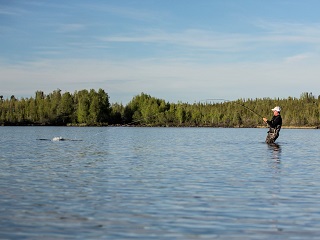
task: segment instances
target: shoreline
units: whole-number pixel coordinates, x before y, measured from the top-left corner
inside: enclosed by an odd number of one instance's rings
[[[117,124],[113,125],[103,124],[94,125],[78,124],[57,125],[53,125],[33,124],[18,124],[12,125],[8,124],[0,124],[0,127],[7,126],[17,127],[22,126],[44,127],[161,127],[165,128],[169,127],[178,128],[263,128],[268,129],[269,127],[264,125],[252,126],[251,127],[247,126],[248,127],[240,126],[232,126],[228,127],[218,126],[191,126],[193,125],[187,126],[176,126],[172,125],[154,126],[143,125]],[[320,129],[320,126],[282,126],[282,129]]]

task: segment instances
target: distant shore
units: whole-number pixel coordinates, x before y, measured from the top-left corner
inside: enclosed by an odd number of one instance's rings
[[[190,125],[179,126],[171,125],[154,126],[148,125],[141,125],[121,124],[113,124],[109,125],[105,123],[105,124],[90,125],[86,124],[75,124],[59,125],[55,125],[35,124],[6,124],[0,123],[0,127],[3,126],[36,126],[43,127],[47,126],[54,127],[83,127],[160,127],[167,128],[165,127],[186,128],[215,128],[264,128],[268,129],[269,127],[265,125],[261,125],[248,127],[242,126],[225,127],[221,126],[204,126],[198,125],[200,126]],[[320,126],[282,126],[282,129],[320,129]]]

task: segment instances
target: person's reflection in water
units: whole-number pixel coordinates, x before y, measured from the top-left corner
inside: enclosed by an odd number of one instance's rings
[[[280,163],[281,147],[280,145],[276,143],[271,143],[273,144],[268,144],[269,149],[272,150],[272,157],[275,161],[276,159],[276,162]]]
[[[282,206],[281,205],[281,192],[282,188],[281,179],[282,174],[281,173],[281,146],[278,144],[274,143],[272,144],[268,144],[268,149],[269,147],[271,157],[269,162],[271,177],[269,193],[270,193],[272,197],[270,200],[270,206],[274,215],[271,217],[270,221],[273,225],[274,227],[274,231],[278,233],[283,231],[283,228],[280,221],[278,220],[281,218],[281,214],[280,214]]]

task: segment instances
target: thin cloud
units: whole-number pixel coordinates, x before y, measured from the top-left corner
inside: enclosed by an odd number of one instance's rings
[[[296,55],[285,58],[285,62],[287,63],[300,62],[304,61],[310,58],[310,55],[308,54],[300,54]]]
[[[80,31],[86,29],[86,25],[82,24],[75,23],[71,24],[61,24],[58,26],[58,30],[56,31],[63,33],[71,32],[75,32]]]
[[[129,43],[142,43],[164,44],[180,46],[193,47],[206,50],[229,52],[238,52],[251,50],[264,45],[271,46],[269,45],[280,46],[287,44],[309,44],[311,46],[320,44],[320,27],[309,28],[308,26],[304,26],[304,30],[295,31],[285,30],[286,23],[285,25],[272,27],[279,29],[276,31],[264,31],[257,35],[255,34],[249,34],[227,33],[203,30],[201,29],[189,29],[178,32],[169,32],[162,30],[148,30],[126,34],[102,37],[98,38],[102,41],[108,42]]]
[[[317,64],[309,65],[303,68],[298,68],[295,63],[289,62],[285,64],[281,62],[249,63],[232,63],[216,65],[212,64],[205,65],[168,59],[160,59],[131,60],[115,62],[111,61],[65,59],[67,60],[56,60],[32,62],[27,62],[23,65],[16,66],[0,65],[0,75],[8,77],[2,78],[1,83],[10,82],[25,86],[25,92],[35,92],[34,86],[46,92],[50,92],[58,88],[72,92],[84,88],[105,88],[110,95],[123,93],[131,94],[129,98],[141,92],[151,93],[156,92],[159,97],[166,98],[167,92],[187,95],[195,99],[201,99],[207,95],[208,97],[220,95],[228,96],[232,91],[234,96],[244,97],[241,91],[246,91],[245,97],[267,96],[271,97],[276,95],[286,97],[291,94],[291,90],[303,89],[307,86],[320,90],[320,85],[317,80],[320,73]],[[10,89],[6,89],[4,84],[1,90],[3,95],[10,95]],[[119,102],[128,99],[111,99]],[[174,98],[165,100],[175,101],[184,99],[172,99]]]
[[[101,12],[114,15],[122,18],[126,18],[136,20],[150,21],[150,20],[154,21],[155,20],[160,19],[164,16],[159,16],[159,13],[154,11],[134,8],[127,6],[126,7],[107,4],[84,4],[83,3],[82,8],[97,12]]]
[[[158,30],[147,31],[143,33],[135,33],[128,35],[123,35],[103,37],[100,38],[101,41],[109,42],[132,43],[143,43],[164,44],[168,44],[182,46],[195,47],[201,49],[206,49],[218,51],[240,51],[244,47],[243,43],[247,42],[245,40],[252,39],[247,36],[238,34],[230,34],[220,33],[198,29],[189,29],[179,32],[169,32]]]
[[[0,9],[0,15],[9,16],[7,17],[11,16],[9,17],[15,17],[23,15],[26,13],[27,13],[29,12],[25,10],[20,8],[10,7],[3,7],[3,5]]]
[[[307,24],[290,22],[268,22],[259,20],[254,25],[263,30],[262,34],[266,36],[277,37],[278,41],[288,40],[306,42],[319,42],[320,32],[320,23]]]

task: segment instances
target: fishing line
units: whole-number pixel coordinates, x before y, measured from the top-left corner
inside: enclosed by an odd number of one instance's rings
[[[262,118],[264,118],[264,117],[248,107],[243,104],[239,103],[235,101],[232,101],[224,99],[206,99],[202,101],[210,101],[208,100],[215,101],[220,101],[234,103],[239,105],[245,108],[258,116]]]
[[[245,105],[238,102],[224,99],[207,99],[203,100],[200,100],[200,102],[205,101],[220,101],[234,103],[241,106],[250,111],[258,116],[262,118],[264,118],[263,116],[246,106]],[[131,125],[135,123],[143,121],[148,119],[159,115],[160,114],[164,112],[159,112],[159,113],[146,117],[142,117],[138,119],[125,124],[123,125]]]
[[[101,131],[92,135],[91,136],[91,137],[96,136],[100,134],[105,133],[105,131]]]
[[[155,117],[165,112],[160,112],[158,113],[157,113],[147,117],[142,117],[136,120],[132,121],[128,123],[123,124],[125,125],[131,125],[135,123],[143,121],[149,119],[153,117]]]

